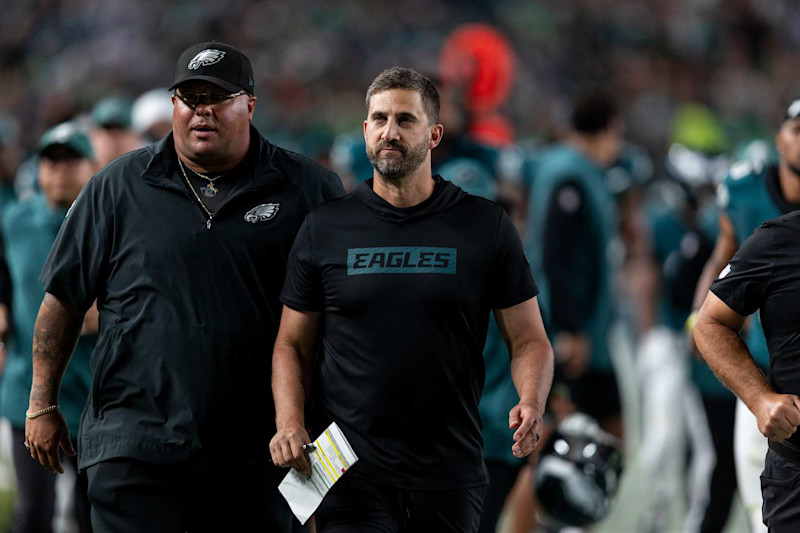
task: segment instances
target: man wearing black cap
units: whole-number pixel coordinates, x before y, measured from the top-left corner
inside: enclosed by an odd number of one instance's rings
[[[787,106],[774,142],[781,159],[776,163],[769,161],[767,157],[749,157],[736,162],[718,189],[718,202],[721,208],[719,219],[719,233],[712,256],[706,264],[695,293],[695,309],[699,309],[705,298],[712,282],[730,261],[741,245],[762,223],[800,208],[800,98],[787,104]],[[733,451],[739,491],[750,518],[752,531],[763,531],[761,511],[762,504],[760,491],[756,490],[764,464],[763,459],[767,444],[747,406],[741,400],[737,402],[735,417],[728,421],[734,425]],[[762,372],[767,373],[770,357],[760,318],[756,315],[748,323],[744,337],[753,359]],[[727,516],[731,501],[729,497],[724,507],[717,514],[723,522]],[[693,313],[686,325],[692,326],[697,313]],[[713,483],[712,488],[725,486]]]
[[[31,344],[38,305],[45,294],[38,277],[67,211],[92,175],[94,154],[87,135],[74,124],[67,122],[51,128],[41,138],[38,149],[38,177],[41,193],[29,199],[9,204],[2,214],[2,231],[1,270],[10,273],[10,323],[7,340],[7,361],[0,387],[0,415],[10,422],[13,437],[12,448],[17,485],[13,532],[51,531],[55,505],[55,475],[43,469],[28,458],[24,434],[32,373]],[[64,376],[60,403],[65,422],[73,435],[77,434],[82,409],[88,395],[91,380],[89,360],[96,341],[97,317],[94,310],[86,315],[73,358]],[[73,491],[76,516],[80,532],[91,532],[85,473],[77,477]],[[65,441],[65,450],[74,457],[74,441]],[[72,467],[77,465],[71,456],[68,460]],[[3,300],[7,300],[4,287]]]
[[[70,355],[82,314],[96,297],[101,325],[92,364],[93,383],[81,423],[78,446],[80,468],[87,470],[94,531],[238,531],[256,524],[265,531],[286,531],[290,526],[290,512],[276,489],[282,472],[269,463],[269,439],[274,432],[274,408],[269,390],[270,358],[281,310],[278,300],[289,250],[302,219],[312,207],[344,193],[337,176],[301,156],[272,145],[250,125],[256,102],[250,61],[237,49],[217,41],[191,46],[178,60],[173,99],[173,132],[158,143],[116,159],[93,178],[65,221],[41,276],[47,292],[39,312],[34,333],[34,368],[26,434],[32,457],[51,470],[60,471],[59,449],[69,436],[58,408],[59,381]]]

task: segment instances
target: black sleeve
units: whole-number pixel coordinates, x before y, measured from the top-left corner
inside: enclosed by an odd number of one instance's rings
[[[107,235],[108,228],[112,226],[113,209],[103,205],[100,189],[97,185],[97,178],[93,178],[84,188],[70,209],[61,227],[41,273],[40,278],[46,291],[76,308],[85,311],[93,304],[107,275],[110,244]],[[120,180],[130,176],[119,176]]]
[[[604,258],[598,242],[594,236],[593,225],[598,221],[592,221],[585,197],[585,192],[577,181],[567,180],[553,191],[549,202],[544,234],[544,269],[550,286],[551,322],[558,330],[581,331],[595,308]]]
[[[761,307],[773,276],[773,257],[777,244],[774,237],[779,228],[768,224],[762,226],[747,239],[718,277],[711,285],[710,290],[738,314],[742,316],[747,316],[753,313]]]
[[[313,214],[309,214],[301,226],[296,237],[288,260],[286,276],[280,298],[280,302],[293,309],[303,311],[322,311],[324,307],[324,300],[317,271],[313,262],[313,249],[310,228]]]
[[[504,309],[521,303],[537,295],[538,290],[532,276],[530,266],[524,254],[523,247],[518,232],[505,212],[501,211],[500,218],[495,239],[493,270],[490,282],[491,309]]]

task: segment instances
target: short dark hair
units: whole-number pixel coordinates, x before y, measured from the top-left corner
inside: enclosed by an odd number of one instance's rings
[[[610,126],[613,120],[619,116],[617,104],[610,92],[605,89],[597,88],[591,88],[582,90],[575,100],[571,116],[571,124],[573,129],[579,133],[592,134],[605,130]]]
[[[413,90],[420,94],[424,108],[429,120],[429,124],[434,124],[439,122],[440,99],[438,91],[433,83],[429,78],[410,68],[398,67],[392,67],[380,73],[368,88],[365,102],[368,110],[372,96],[385,90],[396,89]]]

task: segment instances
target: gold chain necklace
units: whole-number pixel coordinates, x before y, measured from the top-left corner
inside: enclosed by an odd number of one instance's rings
[[[213,214],[205,205],[200,198],[196,191],[194,187],[191,183],[187,175],[181,162],[178,156],[179,166],[183,176],[187,184],[201,207],[206,213],[208,217],[207,226],[210,229],[211,220],[213,219]]]
[[[227,175],[230,171],[225,172],[213,178],[200,173],[191,169],[190,169],[192,173],[205,180],[208,181],[208,185],[201,187],[201,191],[205,197],[211,198],[215,196],[219,191],[214,185],[214,181],[215,181]],[[184,175],[186,178],[186,174],[184,166],[179,156],[178,158],[179,164]]]

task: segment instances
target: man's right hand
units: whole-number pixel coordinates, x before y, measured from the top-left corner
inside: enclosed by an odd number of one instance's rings
[[[291,424],[279,428],[276,434],[272,439],[269,445],[273,463],[277,466],[292,467],[300,473],[309,476],[311,473],[310,465],[302,446],[311,442],[310,438],[304,427],[299,424]]]
[[[31,419],[26,419],[25,432],[25,440],[32,458],[39,461],[41,465],[56,473],[63,474],[64,470],[60,460],[60,448],[68,455],[73,456],[77,453],[73,448],[65,418],[58,409],[54,411]]]
[[[800,400],[798,396],[786,394],[771,393],[761,398],[753,411],[757,419],[759,429],[764,436],[776,442],[781,442],[794,434],[800,424]]]

